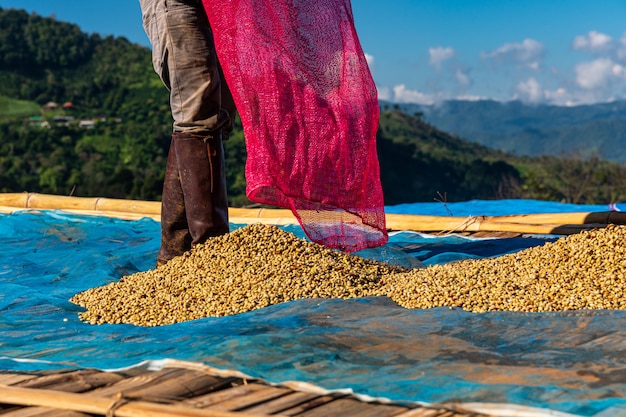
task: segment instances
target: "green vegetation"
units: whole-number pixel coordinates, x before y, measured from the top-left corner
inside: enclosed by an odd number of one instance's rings
[[[421,120],[419,115],[411,116],[395,110],[382,111],[378,139],[378,148],[381,167],[381,177],[387,205],[413,201],[431,201],[440,194],[446,194],[449,201],[462,201],[472,199],[484,199],[511,198],[519,196],[520,174],[515,168],[504,160],[506,155],[453,137],[432,127]]]
[[[33,102],[24,100],[19,100],[6,97],[0,96],[0,115],[5,118],[10,117],[21,117],[35,115],[39,114],[41,110],[40,106]]]
[[[153,70],[149,48],[129,43],[126,39],[84,34],[74,25],[12,9],[0,10],[0,192],[36,192],[53,194],[150,200],[159,200],[169,144],[172,124],[167,92]],[[420,113],[411,114],[383,106],[377,140],[385,200],[387,205],[421,201],[432,201],[444,195],[448,202],[478,199],[526,198],[584,203],[606,203],[626,200],[626,167],[597,158],[567,157],[517,157],[466,141],[441,131],[424,121]],[[251,204],[245,195],[245,142],[241,124],[237,121],[236,129],[225,144],[229,201],[234,207]]]

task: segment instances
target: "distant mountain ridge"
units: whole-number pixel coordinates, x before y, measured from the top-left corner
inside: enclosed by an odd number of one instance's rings
[[[542,155],[561,156],[597,157],[615,162],[626,163],[626,100],[588,105],[573,106],[531,105],[517,101],[505,102],[484,100],[480,101],[447,101],[436,105],[428,106],[413,104],[396,104],[381,102],[383,108],[399,106],[401,110],[411,114],[418,112],[423,114],[423,119],[437,128],[455,135],[463,139],[517,155],[538,156]]]

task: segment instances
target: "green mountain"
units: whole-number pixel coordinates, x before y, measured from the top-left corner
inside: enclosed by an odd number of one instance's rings
[[[149,49],[120,38],[86,35],[75,25],[13,9],[0,10],[0,192],[35,192],[65,195],[153,200],[160,199],[172,124],[168,94],[152,67]],[[626,200],[626,170],[624,166],[597,158],[515,157],[510,154],[467,141],[438,129],[416,109],[389,109],[383,104],[377,141],[385,201],[388,205],[421,201],[460,201],[473,199],[528,198],[586,203],[604,203]],[[239,120],[235,132],[225,144],[229,202],[233,207],[251,204],[246,197],[244,167],[247,156],[243,132]]]
[[[425,120],[445,131],[453,133],[473,142],[518,155],[538,156],[543,155],[563,156],[576,155],[583,157],[597,157],[626,164],[626,101],[575,106],[529,105],[517,101],[509,102],[484,101],[448,101],[434,106],[402,105],[402,110],[409,112],[422,112]]]
[[[389,205],[411,201],[431,201],[444,198],[448,201],[461,201],[475,199],[513,198],[518,196],[519,187],[522,182],[520,172],[511,164],[505,160],[506,154],[453,137],[425,123],[418,117],[397,111],[382,111],[378,136],[378,150],[381,169],[381,176],[386,201]]]

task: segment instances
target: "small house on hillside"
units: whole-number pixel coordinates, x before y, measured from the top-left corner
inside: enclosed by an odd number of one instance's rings
[[[32,116],[28,118],[28,123],[29,127],[48,128],[50,127],[50,123],[41,116]]]
[[[51,101],[42,106],[45,111],[48,111],[57,109],[59,107],[58,103]]]
[[[74,117],[70,116],[56,116],[52,118],[53,122],[58,125],[63,125],[68,126],[74,121]]]
[[[95,128],[96,121],[88,119],[82,119],[84,120],[80,120],[79,125],[80,128],[92,129]]]

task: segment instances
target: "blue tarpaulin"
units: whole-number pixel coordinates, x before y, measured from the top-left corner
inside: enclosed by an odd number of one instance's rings
[[[0,215],[0,370],[38,370],[83,367],[115,369],[145,361],[168,358],[203,363],[217,368],[232,369],[273,382],[295,380],[308,382],[329,389],[351,389],[356,393],[399,401],[438,402],[450,401],[511,403],[556,410],[583,416],[620,415],[620,407],[626,408],[626,374],[624,366],[626,329],[624,311],[583,311],[556,313],[489,312],[480,314],[445,308],[425,310],[404,309],[385,297],[346,300],[334,299],[304,299],[228,317],[210,318],[153,328],[124,325],[92,325],[80,322],[77,313],[83,309],[67,301],[76,293],[117,280],[123,276],[153,268],[160,237],[159,223],[150,219],[127,221],[104,217],[73,215],[58,211],[26,212]],[[491,257],[542,244],[554,238],[475,239],[457,236],[433,237],[411,232],[392,233],[387,246],[359,253],[363,256],[407,264],[417,260],[427,265],[461,259]],[[523,200],[494,202],[426,203],[387,207],[387,212],[462,216],[560,212],[607,211],[607,206],[581,206]],[[285,226],[288,231],[304,237],[298,226]]]

